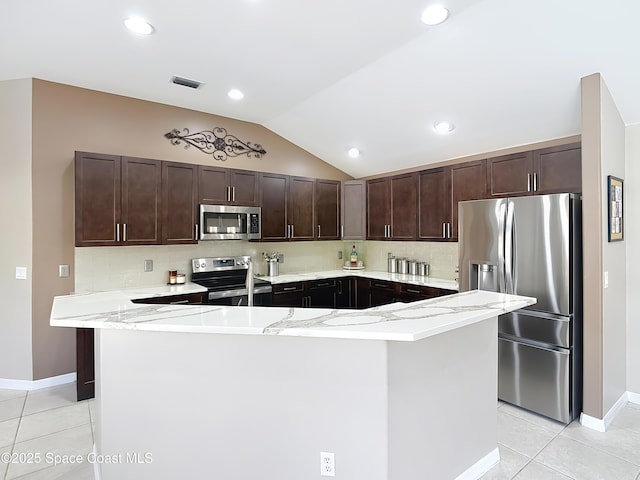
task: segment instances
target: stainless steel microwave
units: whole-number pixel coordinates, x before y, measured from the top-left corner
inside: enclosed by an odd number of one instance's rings
[[[253,240],[261,238],[261,207],[255,207],[218,205],[209,205],[201,204],[199,211],[200,215],[199,222],[200,230],[199,240]]]

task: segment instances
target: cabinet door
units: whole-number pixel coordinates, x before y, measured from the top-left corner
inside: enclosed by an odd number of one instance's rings
[[[229,184],[231,188],[231,201],[234,205],[251,206],[259,206],[260,202],[260,174],[254,171],[233,169],[229,171]]]
[[[287,204],[289,179],[286,175],[263,173],[261,176],[261,196],[262,218],[262,240],[286,240],[288,236]]]
[[[336,279],[326,279],[324,280],[313,281],[309,282],[309,293],[308,297],[309,299],[308,306],[318,308],[336,308]]]
[[[370,306],[378,306],[392,303],[397,300],[396,284],[392,282],[388,282],[372,280],[370,286]]]
[[[229,203],[230,199],[229,178],[229,170],[225,168],[204,166],[199,166],[198,171],[199,189],[198,187],[199,197],[199,203],[217,205]]]
[[[288,217],[291,228],[290,238],[294,240],[313,240],[316,234],[315,207],[315,179],[298,177],[290,177],[289,184],[289,194]]]
[[[487,179],[486,166],[486,160],[480,161],[468,162],[457,165],[451,166],[451,205],[452,209],[451,216],[450,239],[457,240],[458,234],[458,202],[466,200],[475,200],[487,198],[486,177]]]
[[[120,195],[121,183],[121,160],[120,156],[75,152],[75,228],[76,246],[95,246],[120,245],[118,231],[121,213]]]
[[[357,277],[356,276],[353,291],[353,300],[352,305],[357,309],[363,309],[371,307],[370,290],[371,281],[368,279]]]
[[[290,282],[292,283],[277,284],[273,285],[272,298],[272,306],[295,307],[303,307],[305,302],[305,293],[306,287],[304,282]]]
[[[537,150],[533,152],[533,158],[535,181],[535,194],[568,193],[580,193],[582,189],[581,182],[581,143],[572,144]]]
[[[184,244],[197,243],[198,218],[197,213],[198,186],[197,165],[183,163],[162,162],[162,244]]]
[[[389,177],[367,181],[367,239],[378,240],[386,239],[388,235],[387,226],[391,224],[390,216],[391,218],[390,209],[391,203],[390,199],[391,191]]]
[[[352,296],[352,286],[354,282],[352,277],[345,277],[336,279],[336,308],[342,308],[344,309],[353,307],[352,306],[351,300]]]
[[[367,211],[366,204],[366,181],[357,180],[355,181],[346,181],[342,182],[341,209],[341,233],[342,239],[349,240],[366,240],[366,215]]]
[[[76,353],[77,375],[77,401],[80,401],[95,397],[95,378],[94,329],[88,328],[76,328]]]
[[[322,240],[338,240],[340,237],[340,198],[341,190],[339,181],[327,180],[316,180],[316,197],[315,208],[317,223],[317,239]]]
[[[417,174],[407,174],[392,177],[390,180],[391,196],[391,237],[395,240],[415,240],[417,227],[417,187],[416,182],[417,178]]]
[[[451,181],[449,168],[436,168],[419,172],[418,177],[418,239],[423,240],[443,240],[447,238],[447,226],[451,221],[451,195],[450,191]]]
[[[160,206],[161,200],[161,162],[156,160],[123,157],[121,161],[121,239],[124,244],[133,245],[137,244],[142,245],[161,244],[161,230],[160,226],[161,216]]]
[[[487,159],[488,183],[488,192],[490,197],[499,197],[523,195],[528,195],[532,191],[533,183],[533,157],[530,151]]]

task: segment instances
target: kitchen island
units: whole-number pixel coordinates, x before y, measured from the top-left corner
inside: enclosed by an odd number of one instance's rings
[[[485,292],[470,292],[411,303],[396,303],[360,311],[345,310],[136,304],[131,301],[149,293],[120,291],[55,297],[51,326],[96,328],[96,448],[99,454],[118,461],[100,464],[101,479],[198,478],[301,480],[320,477],[320,452],[335,453],[335,476],[346,479],[392,480],[477,478],[499,460],[496,435],[497,352],[497,315],[535,303],[535,299]]]

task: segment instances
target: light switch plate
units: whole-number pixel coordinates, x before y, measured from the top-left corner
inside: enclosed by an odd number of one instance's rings
[[[153,260],[144,260],[144,272],[152,272],[153,270]]]
[[[25,267],[16,267],[16,279],[22,280],[26,280],[27,278],[27,268]]]
[[[69,277],[70,272],[69,265],[66,265],[62,264],[64,265],[59,265],[59,277],[64,278]]]
[[[608,288],[609,284],[609,273],[610,272],[606,271],[604,273],[604,287],[605,289]]]

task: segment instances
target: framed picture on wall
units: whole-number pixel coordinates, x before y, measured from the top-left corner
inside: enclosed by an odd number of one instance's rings
[[[622,241],[624,237],[623,206],[623,180],[613,176],[608,176],[608,238],[609,242],[618,241]]]

